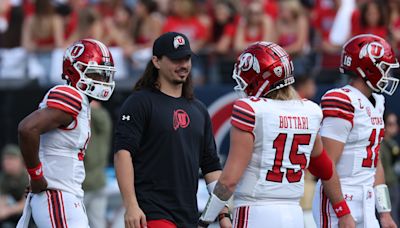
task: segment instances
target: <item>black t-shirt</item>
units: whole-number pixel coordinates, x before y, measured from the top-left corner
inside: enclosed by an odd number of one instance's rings
[[[204,174],[221,169],[212,130],[210,117],[204,105],[196,99],[190,100],[183,98],[174,98],[156,90],[141,90],[131,94],[122,106],[116,130],[115,145],[115,152],[124,149],[131,153],[134,167],[135,189],[139,205],[144,212],[148,220],[161,219],[169,219],[179,227],[197,227],[198,214],[196,194],[198,186],[199,167]]]

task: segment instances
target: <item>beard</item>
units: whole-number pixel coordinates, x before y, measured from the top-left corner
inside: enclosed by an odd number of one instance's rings
[[[187,79],[187,77],[180,79],[176,79],[172,80],[172,83],[176,85],[180,85],[185,83]]]
[[[177,84],[175,85],[179,85],[185,83],[187,79],[189,76],[189,69],[185,68],[181,68],[177,70],[176,73],[180,74],[177,72],[185,72],[183,73],[188,74],[184,77],[179,77],[178,79],[174,78],[172,81],[172,83]]]

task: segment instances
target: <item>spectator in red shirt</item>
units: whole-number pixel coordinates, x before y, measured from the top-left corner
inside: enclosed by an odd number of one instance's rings
[[[341,48],[340,46],[335,45],[331,43],[329,38],[330,34],[335,18],[337,12],[340,6],[340,0],[330,0],[331,4],[333,4],[328,7],[318,7],[314,12],[313,25],[315,29],[318,43],[316,45],[318,49],[325,53],[331,54],[335,54],[339,55]],[[337,66],[337,61],[334,62],[336,68],[336,64]]]
[[[320,2],[313,13],[313,19],[312,24],[315,29],[315,36],[313,40],[315,49],[320,55],[320,67],[326,70],[331,70],[336,72],[337,67],[337,63],[340,62],[340,52],[342,47],[331,42],[330,37],[331,30],[332,28],[339,9],[341,0],[326,0]]]
[[[62,47],[64,43],[64,36],[63,23],[61,17],[55,13],[55,9],[50,0],[35,0],[35,12],[24,20],[22,34],[22,46],[29,52],[30,56],[28,62],[28,76],[34,78],[38,78],[40,85],[45,87],[50,81],[50,71],[48,70],[51,66],[51,56],[53,49]]]
[[[399,2],[395,0],[390,0],[392,1],[389,1],[390,17],[389,25],[389,29],[392,39],[392,43],[393,47],[397,54],[398,56],[400,45],[400,2]]]
[[[280,14],[277,20],[278,44],[284,48],[290,55],[295,57],[302,54],[309,44],[308,42],[309,22],[307,17],[304,12],[303,8],[299,1],[295,0],[284,0],[279,3]]]
[[[238,20],[235,7],[230,1],[226,0],[218,0],[215,4],[213,11],[214,15],[212,35],[212,41],[215,45],[214,51],[219,54],[227,54],[231,50],[233,43],[233,39],[234,37],[236,24]]]
[[[251,2],[245,10],[244,15],[242,15],[237,26],[234,41],[234,51],[241,52],[247,47],[251,44],[257,41],[266,41],[275,42],[276,38],[274,34],[276,34],[272,18],[268,15],[264,13],[263,4],[259,1],[256,0]]]
[[[194,52],[198,52],[205,44],[209,34],[209,32],[205,26],[201,22],[196,14],[196,8],[193,0],[172,0],[171,16],[167,17],[164,25],[162,31],[164,33],[173,31],[185,34],[188,38],[190,40],[192,49]]]
[[[114,47],[118,46],[121,47],[125,45],[129,39],[128,35],[128,31],[130,26],[130,20],[132,16],[132,10],[128,6],[120,5],[116,7],[114,12],[112,16],[103,19],[103,25],[106,30],[106,33],[104,38],[104,42],[107,46]]]
[[[131,66],[134,71],[143,71],[147,63],[151,59],[152,53],[152,46],[154,41],[161,33],[162,27],[162,23],[160,15],[158,11],[158,7],[157,3],[153,0],[139,0],[135,6],[132,20],[132,24],[128,31],[129,39],[127,39],[127,44],[123,45],[125,55],[128,56],[131,61]]]
[[[87,8],[81,9],[78,13],[78,23],[77,27],[75,31],[72,35],[70,35],[68,40],[64,43],[71,43],[75,40],[81,39],[84,38],[91,38],[95,39],[100,40],[102,41],[104,37],[103,26],[101,22],[101,15],[99,15],[95,9],[90,7],[85,7]]]
[[[304,9],[299,1],[295,0],[285,0],[279,2],[279,11],[280,13],[277,19],[277,26],[278,44],[284,48],[289,54],[292,58],[295,70],[295,74],[306,74],[309,69],[311,64],[306,57],[309,52],[310,47],[309,42],[309,20],[306,14]]]
[[[361,5],[360,10],[355,11],[352,16],[352,35],[365,34],[372,34],[377,35],[385,39],[389,38],[388,37],[388,32],[386,20],[384,13],[384,6],[381,2],[377,1],[371,1]]]
[[[186,35],[190,41],[193,52],[197,53],[197,56],[193,56],[192,77],[194,85],[200,85],[204,84],[206,80],[205,63],[207,60],[205,56],[202,56],[200,51],[203,49],[210,34],[209,29],[202,21],[198,15],[194,0],[172,0],[171,5],[171,16],[167,17],[161,33],[170,32],[176,32],[181,33]]]

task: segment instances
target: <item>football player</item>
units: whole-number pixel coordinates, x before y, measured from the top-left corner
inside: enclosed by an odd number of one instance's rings
[[[299,97],[292,85],[294,81],[293,72],[293,64],[285,50],[276,44],[268,42],[259,42],[248,47],[239,57],[234,67],[233,76],[237,83],[236,90],[243,92],[248,97],[237,100],[234,104],[231,122],[232,124],[229,155],[223,171],[210,197],[207,205],[199,221],[199,226],[206,226],[213,221],[228,199],[234,194],[234,210],[233,223],[234,227],[275,227],[296,228],[304,226],[303,215],[299,202],[304,192],[304,170],[308,167],[312,174],[321,178],[326,187],[326,194],[333,203],[335,210],[334,216],[337,216],[342,227],[354,227],[354,222],[341,192],[338,177],[334,170],[334,165],[323,148],[321,139],[318,133],[322,116],[322,112],[319,106],[313,102]]]
[[[31,216],[38,227],[68,227],[85,228],[89,227],[83,203],[83,191],[81,185],[85,177],[85,172],[83,160],[90,135],[90,101],[94,99],[103,101],[107,101],[113,92],[115,85],[113,78],[115,71],[113,59],[109,50],[103,43],[92,39],[84,39],[76,42],[66,49],[63,60],[63,72],[62,77],[67,81],[67,85],[59,85],[50,89],[40,103],[39,108],[21,121],[18,128],[19,143],[30,178],[31,193],[28,194],[23,214],[18,224],[18,228],[27,227]]]
[[[378,158],[380,143],[384,136],[384,123],[383,118],[384,108],[384,98],[382,94],[393,95],[398,85],[399,79],[391,77],[391,70],[400,66],[391,47],[385,40],[377,36],[369,34],[362,34],[352,38],[344,45],[341,55],[340,71],[350,77],[351,83],[343,87],[330,90],[323,95],[321,103],[323,114],[323,119],[320,133],[322,137],[323,144],[330,157],[336,165],[344,196],[350,208],[358,227],[379,227],[375,214],[375,207],[379,214],[382,227],[396,227],[390,215],[391,206],[388,189],[385,183],[382,165]],[[325,197],[326,189],[318,183],[313,205],[313,214],[318,227],[336,227],[338,223],[337,218],[333,216],[331,202]]]

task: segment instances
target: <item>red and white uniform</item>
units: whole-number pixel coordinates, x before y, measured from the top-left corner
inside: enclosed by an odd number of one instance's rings
[[[374,215],[375,205],[375,200],[373,186],[378,158],[380,144],[384,136],[384,123],[383,119],[384,105],[384,96],[373,93],[372,95],[375,101],[375,105],[357,89],[349,85],[342,88],[334,89],[326,92],[321,101],[321,105],[324,117],[321,128],[321,136],[333,139],[345,144],[342,154],[336,165],[336,169],[339,176],[344,196],[350,208],[352,215],[356,221],[358,227],[379,227]],[[313,212],[315,220],[320,227],[338,227],[338,221],[327,198],[322,192],[323,190],[319,181],[314,199]]]
[[[83,191],[81,185],[85,177],[85,173],[83,161],[84,153],[90,137],[90,109],[88,97],[73,87],[63,85],[52,88],[46,95],[38,108],[51,108],[63,110],[73,116],[74,120],[66,129],[59,128],[41,135],[40,142],[39,156],[42,163],[44,175],[48,183],[48,189],[56,189],[72,193],[78,197],[83,199]]]
[[[303,215],[299,203],[304,191],[304,169],[309,165],[310,157],[322,118],[322,113],[320,107],[311,101],[305,100],[275,100],[263,98],[245,98],[235,102],[231,121],[232,125],[242,130],[252,133],[254,137],[254,148],[252,157],[234,193],[234,204],[235,208],[234,219],[234,227],[265,227],[266,221],[270,227],[301,227],[303,223]]]
[[[82,183],[85,177],[85,172],[83,160],[86,147],[90,137],[90,109],[88,97],[73,87],[65,85],[56,86],[49,90],[42,101],[39,106],[40,109],[47,108],[58,109],[68,113],[75,119],[68,127],[55,129],[41,135],[40,139],[39,158],[43,165],[43,170],[44,176],[47,181],[49,190],[38,194],[29,194],[28,201],[24,209],[24,213],[17,227],[25,227],[23,221],[30,217],[31,212],[35,222],[38,227],[80,227],[84,228],[88,227],[87,217],[84,209]]]

